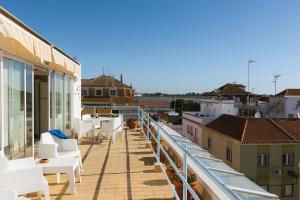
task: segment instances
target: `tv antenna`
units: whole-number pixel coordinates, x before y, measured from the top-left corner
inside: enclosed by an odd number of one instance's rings
[[[277,92],[276,89],[277,91],[277,82],[279,77],[281,77],[281,75],[279,74],[274,74],[273,77],[273,81],[275,88],[275,96]]]

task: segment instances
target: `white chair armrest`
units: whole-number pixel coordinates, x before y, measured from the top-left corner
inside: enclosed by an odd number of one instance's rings
[[[36,165],[35,167],[15,170],[9,170],[1,174],[2,178],[1,182],[0,187],[5,189],[16,190],[18,195],[20,195],[35,192],[43,191],[43,181],[44,181],[41,167],[40,167]]]
[[[46,144],[40,143],[39,146],[39,151],[38,153],[40,158],[54,158],[58,156],[57,150],[57,146],[59,145],[55,144]]]
[[[78,150],[77,141],[76,139],[63,139],[62,142],[62,150],[65,151],[74,151]]]

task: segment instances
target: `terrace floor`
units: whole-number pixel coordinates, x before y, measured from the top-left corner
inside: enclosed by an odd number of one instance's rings
[[[146,147],[145,142],[145,138],[142,133],[129,130],[124,141],[117,137],[115,145],[108,141],[104,141],[100,144],[93,144],[90,142],[82,142],[80,148],[82,155],[84,170],[81,183],[76,183],[77,194],[73,196],[70,192],[70,189],[66,175],[62,175],[60,184],[56,184],[56,179],[54,175],[47,175],[46,177],[49,183],[51,199],[59,199],[98,200],[125,200],[129,199],[140,200],[165,200],[173,199],[172,193],[162,172],[154,172],[154,166],[155,158],[151,149]],[[36,199],[36,197],[32,197],[31,199]]]

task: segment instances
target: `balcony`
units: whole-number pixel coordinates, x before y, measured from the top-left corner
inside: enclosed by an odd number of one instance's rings
[[[141,199],[145,200],[156,199],[194,199],[199,200],[214,199],[225,200],[258,199],[262,200],[266,199],[271,200],[279,199],[277,196],[268,192],[248,179],[242,174],[229,167],[221,160],[215,158],[208,152],[163,124],[152,119],[150,115],[137,107],[126,106],[128,107],[111,107],[112,111],[123,115],[125,120],[134,116],[138,121],[136,129],[126,130],[124,138],[117,138],[114,144],[109,140],[105,140],[101,143],[95,143],[88,139],[84,138],[80,145],[84,169],[81,183],[76,183],[77,191],[76,195],[72,195],[68,182],[67,176],[63,175],[61,183],[57,184],[55,175],[46,175],[49,185],[51,199],[83,199],[81,200],[98,199]],[[192,186],[189,177],[196,176],[196,184]],[[37,199],[36,194],[31,194],[30,199]],[[97,108],[89,109],[93,113]],[[169,172],[172,168],[173,174]]]
[[[122,142],[121,138],[117,138],[115,144],[113,144],[109,141],[105,140],[101,143],[92,144],[90,140],[85,140],[80,144],[80,148],[82,155],[84,170],[81,183],[76,183],[77,192],[75,196],[71,194],[68,180],[66,175],[62,175],[60,184],[56,184],[56,175],[46,175],[49,185],[51,199],[67,199],[88,200],[97,199],[104,200],[145,199],[169,199],[174,197],[162,172],[158,172],[154,171],[153,166],[155,159],[151,149],[145,145],[146,140],[142,133],[132,130],[128,131],[124,140]],[[31,199],[36,199],[36,196],[31,196]]]

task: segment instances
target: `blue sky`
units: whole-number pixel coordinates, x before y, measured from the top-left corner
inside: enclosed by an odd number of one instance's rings
[[[77,57],[82,65],[82,76],[86,78],[101,75],[103,66],[106,72],[117,77],[122,73],[125,81],[132,84],[140,92],[165,92],[169,93],[200,92],[211,90],[227,82],[235,82],[247,84],[247,62],[250,57],[258,60],[251,68],[250,75],[250,86],[257,93],[274,93],[274,87],[272,77],[274,73],[282,74],[278,82],[278,90],[289,88],[300,88],[300,1],[264,0],[226,0],[222,1],[210,0],[137,0],[73,1],[1,0],[0,4],[29,26],[53,43],[60,47],[70,55]]]

